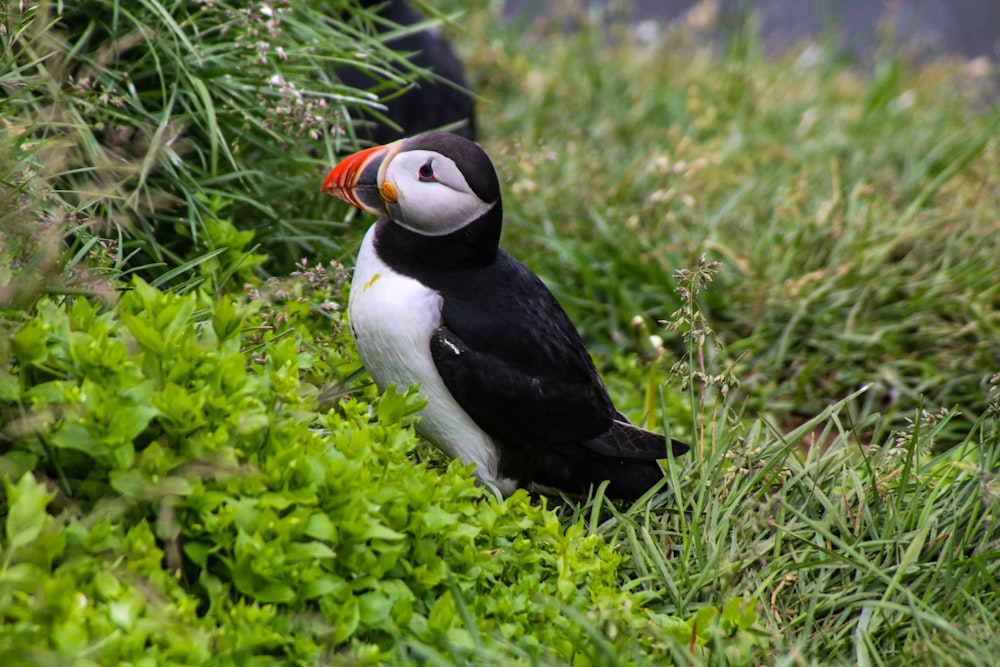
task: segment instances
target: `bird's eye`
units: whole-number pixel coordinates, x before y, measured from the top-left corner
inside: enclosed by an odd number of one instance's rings
[[[424,182],[431,182],[436,181],[432,165],[432,160],[429,160],[420,167],[418,172],[419,176],[419,181]]]

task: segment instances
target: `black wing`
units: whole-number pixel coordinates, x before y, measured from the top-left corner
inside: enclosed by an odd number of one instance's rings
[[[589,381],[576,381],[572,378],[561,376],[550,368],[529,370],[504,356],[476,350],[447,326],[440,327],[431,340],[431,352],[438,370],[452,395],[484,431],[508,443],[525,446],[547,443],[579,442],[600,436],[611,427],[610,411],[603,387]]]
[[[663,458],[666,454],[663,438],[652,452],[649,438],[618,438],[628,430],[614,427],[622,417],[617,413],[579,335],[561,306],[541,281],[521,264],[501,252],[494,264],[437,287],[445,298],[442,313],[443,325],[431,339],[432,356],[442,379],[456,400],[487,433],[510,444],[531,447],[579,443],[597,453],[632,459]]]

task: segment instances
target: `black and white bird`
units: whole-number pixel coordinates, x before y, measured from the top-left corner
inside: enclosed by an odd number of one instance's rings
[[[427,401],[416,427],[419,434],[450,456],[475,465],[476,476],[508,495],[518,487],[553,488],[578,495],[608,479],[607,495],[623,499],[637,499],[664,476],[658,460],[669,457],[665,436],[633,425],[614,405],[575,327],[550,291],[529,269],[498,248],[503,216],[498,178],[489,157],[477,144],[449,133],[430,132],[358,152],[332,168],[321,190],[381,218],[367,231],[357,259],[348,306],[349,323],[364,365],[380,389],[418,384]],[[688,446],[675,440],[670,443],[674,456],[687,452]]]

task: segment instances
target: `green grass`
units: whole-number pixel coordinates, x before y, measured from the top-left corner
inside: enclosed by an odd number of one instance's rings
[[[822,663],[900,664],[911,658],[925,664],[989,664],[997,648],[994,590],[998,582],[997,478],[982,478],[980,470],[997,470],[995,430],[989,440],[992,451],[966,444],[964,454],[932,461],[925,457],[935,423],[899,436],[897,445],[862,454],[854,436],[846,430],[838,435],[833,419],[826,424],[838,437],[824,453],[801,460],[793,447],[806,433],[780,438],[761,426],[752,427],[743,438],[720,437],[717,446],[695,457],[694,472],[678,480],[669,502],[682,509],[682,514],[643,509],[597,529],[628,546],[641,585],[656,592],[664,609],[691,609],[739,594],[756,601],[770,633],[770,650],[761,653],[760,662],[800,659]]]
[[[724,343],[755,411],[767,411],[784,425],[794,425],[861,386],[872,385],[859,409],[863,416],[877,410],[898,427],[915,407],[962,406],[970,415],[953,422],[956,443],[986,403],[987,380],[1000,364],[1000,287],[995,279],[1000,266],[996,214],[1000,196],[997,109],[986,106],[988,84],[958,62],[915,63],[885,56],[864,71],[821,44],[777,59],[767,58],[748,40],[724,55],[711,54],[696,26],[682,25],[646,46],[619,32],[585,21],[575,35],[562,35],[558,24],[468,47],[472,70],[485,98],[482,113],[487,146],[498,159],[506,186],[507,246],[547,279],[601,355],[637,351],[629,323],[638,314],[653,328],[673,310],[672,275],[704,255],[725,265],[702,306]]]
[[[119,241],[115,274],[140,273],[158,284],[191,286],[207,279],[220,289],[239,289],[261,262],[240,252],[252,242],[267,248],[269,271],[285,274],[305,255],[343,253],[341,219],[329,220],[330,202],[318,192],[321,175],[337,154],[357,148],[351,120],[362,109],[377,115],[381,106],[371,95],[345,87],[335,76],[336,67],[349,66],[388,80],[388,89],[405,85],[420,72],[374,37],[372,12],[347,1],[248,5],[240,2],[127,2],[93,0],[70,3],[17,3],[2,10],[3,48],[0,52],[0,112],[5,121],[0,156],[5,184],[26,196],[2,212],[4,227],[28,228],[38,219],[54,223],[50,232],[83,256],[97,238]],[[80,286],[71,263],[47,290]],[[219,252],[230,256],[218,266],[211,261]],[[232,225],[255,234],[238,235]]]
[[[824,43],[766,58],[747,27],[726,53],[710,51],[704,25],[692,19],[646,43],[591,16],[506,27],[485,7],[451,28],[478,91],[482,141],[500,169],[507,220],[504,245],[544,278],[579,325],[623,411],[693,443],[693,452],[669,465],[669,484],[630,507],[613,505],[598,491],[591,499],[489,498],[410,432],[412,399],[376,398],[344,333],[342,270],[300,263],[289,280],[261,282],[268,271],[286,274],[302,256],[351,262],[365,224],[316,192],[323,172],[351,137],[315,139],[289,120],[297,95],[266,83],[276,73],[313,101],[336,95],[342,112],[370,103],[326,77],[327,66],[366,48],[379,71],[394,60],[359,24],[328,26],[323,3],[303,3],[284,14],[270,51],[249,68],[238,54],[267,23],[230,5],[92,2],[64,6],[91,19],[60,25],[51,9],[4,14],[0,155],[0,506],[0,655],[34,664],[147,659],[159,663],[640,664],[992,665],[1000,648],[1000,227],[1000,114],[982,72],[956,60],[920,62],[885,51],[860,64]],[[148,41],[134,41],[139,24],[156,26]],[[137,272],[165,292],[128,281]],[[92,86],[73,86],[89,70]]]
[[[624,513],[590,504],[571,513],[624,547],[633,559],[635,586],[655,592],[666,614],[716,604],[736,594],[756,600],[770,636],[759,662],[839,664],[990,664],[998,648],[997,596],[1000,556],[997,400],[1000,363],[1000,237],[996,214],[1000,201],[1000,118],[988,82],[954,60],[919,63],[889,53],[868,64],[851,62],[824,44],[773,59],[763,55],[750,35],[725,54],[711,53],[696,25],[680,25],[651,45],[585,20],[575,35],[560,34],[557,23],[467,48],[485,98],[482,126],[506,180],[507,243],[552,285],[609,369],[621,355],[649,354],[650,343],[632,327],[635,314],[646,319],[640,333],[660,332],[668,350],[697,359],[698,350],[671,330],[690,327],[657,327],[685,304],[674,288],[678,270],[697,267],[699,256],[722,263],[711,285],[692,301],[724,346],[701,348],[716,386],[690,386],[689,425],[670,388],[664,406],[676,428],[695,437],[696,451],[666,497]],[[631,400],[639,416],[642,376],[633,372],[630,384],[613,382],[617,400]],[[729,373],[741,382],[738,391],[729,390]],[[706,656],[684,655],[678,662],[698,662]]]

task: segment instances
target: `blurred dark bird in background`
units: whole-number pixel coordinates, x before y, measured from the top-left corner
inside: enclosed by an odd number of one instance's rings
[[[376,93],[387,108],[383,115],[400,129],[389,126],[370,113],[361,110],[358,115],[363,122],[354,125],[359,139],[376,144],[385,144],[407,136],[434,129],[444,129],[471,140],[475,139],[474,101],[469,92],[463,66],[450,44],[435,27],[425,27],[385,40],[386,45],[398,52],[405,54],[414,66],[429,71],[434,77],[418,78],[410,88],[399,94],[387,83],[373,78],[360,69],[342,67],[335,72],[343,83],[357,89]],[[405,0],[361,0],[360,5],[377,11],[376,29],[383,34],[405,27],[418,25],[427,19]]]

